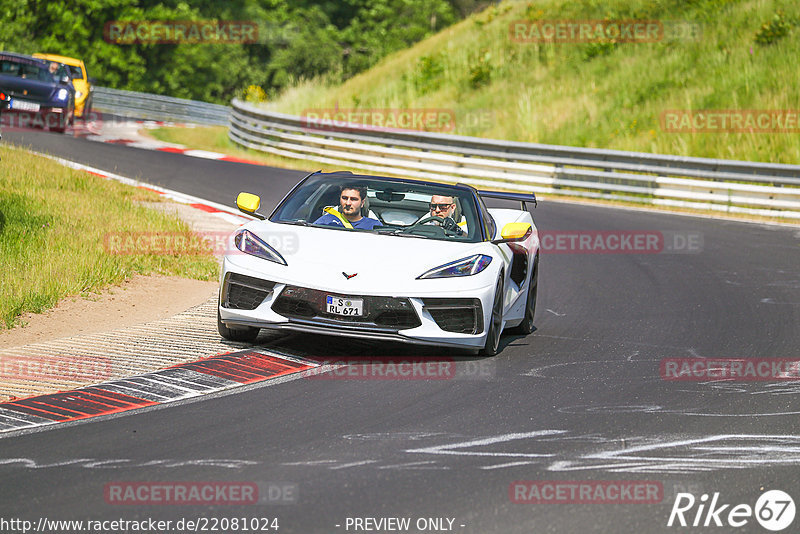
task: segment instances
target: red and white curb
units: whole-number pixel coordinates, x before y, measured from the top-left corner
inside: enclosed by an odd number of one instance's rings
[[[140,128],[153,128],[165,126],[194,127],[195,125],[172,123],[160,121],[132,121],[116,122],[110,125],[104,125],[102,121],[80,124],[76,123],[74,130],[75,136],[93,141],[157,151],[178,154],[205,159],[215,160],[263,166],[265,164],[255,160],[234,157],[221,153],[187,148],[183,146],[147,138],[137,134]]]
[[[269,381],[278,382],[280,378],[293,375],[297,378],[303,377],[298,373],[321,366],[319,363],[256,349],[218,355],[129,378],[111,381],[70,391],[42,395],[0,403],[0,433],[10,432],[110,415],[184,400],[246,385]]]

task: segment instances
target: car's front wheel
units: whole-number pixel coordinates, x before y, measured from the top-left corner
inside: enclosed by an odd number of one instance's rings
[[[51,127],[51,131],[58,133],[65,133],[69,127],[74,126],[74,110],[72,110],[70,114],[66,114],[59,118],[58,126],[54,127]]]
[[[88,98],[85,102],[81,118],[82,118],[83,122],[88,122],[88,118],[92,112],[92,103],[90,98]]]
[[[219,334],[224,338],[231,341],[246,342],[253,342],[257,337],[261,329],[254,327],[249,327],[229,328],[221,321],[221,317],[218,308],[217,313],[217,325]]]
[[[492,309],[492,313],[484,347],[479,353],[480,356],[493,356],[497,354],[499,349],[500,340],[502,332],[503,314],[503,275],[501,274],[496,286],[493,305]]]
[[[538,284],[538,255],[536,256],[527,295],[524,320],[519,325],[510,330],[511,333],[525,335],[532,333],[534,329],[534,318],[536,307]]]

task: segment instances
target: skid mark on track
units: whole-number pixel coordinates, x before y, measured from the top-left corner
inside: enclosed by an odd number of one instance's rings
[[[89,458],[83,458],[64,460],[56,462],[49,462],[28,458],[6,458],[0,460],[0,466],[21,467],[28,469],[42,469],[68,467],[69,466],[87,469],[121,469],[151,467],[176,468],[197,466],[226,469],[240,469],[260,464],[259,462],[247,460],[218,458],[208,459],[168,459],[140,461],[124,458],[103,459]]]
[[[656,443],[649,443],[621,449],[586,454],[575,460],[556,461],[548,469],[554,471],[603,470],[618,472],[658,472],[681,473],[727,469],[763,468],[770,466],[797,465],[800,460],[800,436],[790,435],[724,434],[692,438],[666,439]]]
[[[800,436],[760,434],[726,434],[696,437],[647,436],[624,439],[607,438],[598,440],[598,436],[570,436],[565,430],[545,430],[525,433],[513,433],[416,449],[406,449],[406,453],[462,456],[473,460],[477,457],[490,461],[499,457],[520,459],[474,466],[484,470],[508,468],[545,462],[548,471],[572,471],[595,470],[638,473],[686,473],[727,469],[763,468],[769,466],[787,466],[800,464]],[[574,452],[564,452],[564,438],[574,438]],[[495,450],[495,445],[502,445],[502,451]]]

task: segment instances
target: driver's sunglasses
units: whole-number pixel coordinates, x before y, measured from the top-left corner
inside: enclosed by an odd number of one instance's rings
[[[453,205],[453,203],[439,203],[441,204],[434,203],[430,203],[429,205],[430,211],[444,211],[448,209],[449,207]]]

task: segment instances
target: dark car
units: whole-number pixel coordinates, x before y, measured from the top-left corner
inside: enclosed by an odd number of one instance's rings
[[[3,111],[6,116],[4,123],[20,127],[39,127],[61,132],[74,123],[74,112],[75,92],[67,67],[62,64],[28,56],[6,52],[0,52],[0,90],[7,98]]]

